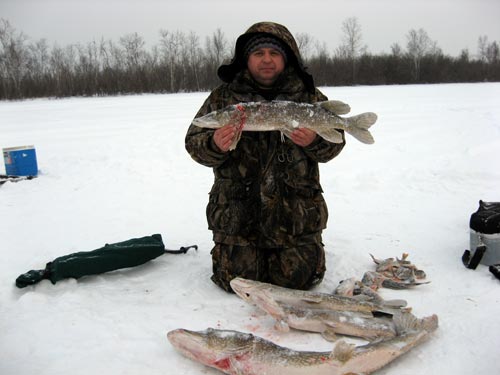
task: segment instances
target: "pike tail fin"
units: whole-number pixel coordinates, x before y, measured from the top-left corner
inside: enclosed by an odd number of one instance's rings
[[[420,331],[424,330],[428,332],[431,332],[437,329],[438,325],[438,318],[435,314],[430,316],[419,319],[409,312],[402,312],[399,314],[394,315],[393,319],[395,326],[398,335],[414,331]]]
[[[348,125],[345,130],[352,136],[361,142],[367,144],[374,144],[374,139],[372,135],[368,130],[377,120],[377,115],[372,112],[367,112],[351,117],[344,119],[347,121]]]
[[[407,306],[407,302],[406,300],[398,299],[394,299],[392,300],[384,300],[382,303],[383,305],[388,307],[391,308],[403,308]]]

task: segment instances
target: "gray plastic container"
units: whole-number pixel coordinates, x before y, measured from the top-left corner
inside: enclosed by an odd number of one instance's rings
[[[470,242],[471,258],[474,254],[476,248],[482,244],[486,246],[487,249],[482,258],[480,263],[487,266],[500,263],[500,233],[490,234],[486,234],[474,231],[473,229],[470,229]]]

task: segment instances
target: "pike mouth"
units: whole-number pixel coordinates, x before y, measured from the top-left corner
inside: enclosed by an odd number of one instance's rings
[[[200,334],[196,332],[183,329],[177,329],[167,333],[167,337],[171,344],[180,352],[184,355],[190,358],[198,361],[203,358],[207,355],[205,346],[204,339]]]
[[[197,118],[192,121],[193,125],[200,127],[207,127],[211,128],[216,127],[218,126],[218,122],[216,120],[206,119]]]

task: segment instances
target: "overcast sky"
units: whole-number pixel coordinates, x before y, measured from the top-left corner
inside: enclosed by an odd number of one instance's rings
[[[237,0],[0,0],[0,18],[8,20],[15,29],[23,32],[33,40],[44,38],[51,44],[56,43],[61,46],[73,43],[85,43],[103,38],[118,41],[121,36],[136,32],[146,40],[149,46],[158,43],[160,29],[174,31],[195,32],[203,39],[220,27],[228,40],[232,41],[252,24],[259,21],[274,21],[284,24],[293,33],[307,33],[321,43],[325,42],[331,53],[341,42],[342,22],[351,17],[356,17],[362,29],[363,42],[371,53],[390,52],[391,44],[398,43],[406,49],[406,36],[410,30],[423,28],[446,54],[456,56],[466,47],[472,55],[476,53],[479,36],[487,35],[489,42],[500,41],[500,0],[249,0],[245,1]]]

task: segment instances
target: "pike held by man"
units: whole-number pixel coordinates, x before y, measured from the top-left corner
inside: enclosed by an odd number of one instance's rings
[[[348,113],[350,109],[348,105],[339,101],[327,101],[311,104],[280,100],[242,103],[230,105],[220,110],[209,113],[193,120],[193,125],[204,128],[218,129],[227,124],[232,124],[237,127],[238,133],[229,149],[235,149],[241,135],[241,131],[280,131],[288,138],[294,130],[300,127],[312,130],[324,139],[333,143],[343,143],[343,138],[338,129],[344,130],[359,141],[366,144],[374,144],[374,139],[368,129],[377,121],[377,115],[371,111],[354,116],[342,118],[338,115]]]

